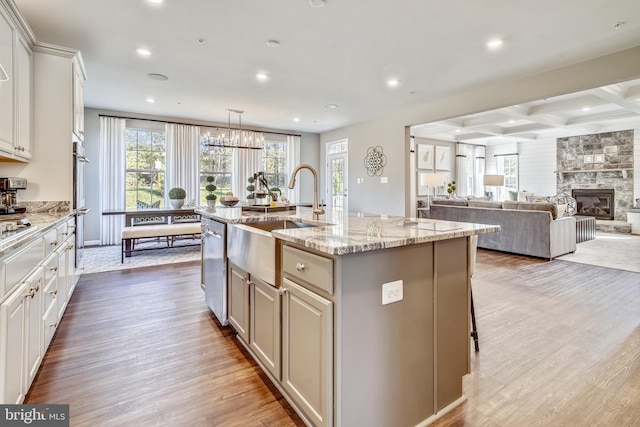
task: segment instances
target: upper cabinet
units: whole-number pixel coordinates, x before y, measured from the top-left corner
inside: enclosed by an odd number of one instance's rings
[[[11,18],[11,13],[0,3],[0,64],[3,68],[0,72],[0,156],[6,160],[29,161],[32,157],[33,80],[33,62],[31,44],[20,29]]]
[[[73,131],[77,138],[79,138],[82,142],[84,139],[84,82],[86,79],[83,67],[79,57],[75,57],[73,63]]]

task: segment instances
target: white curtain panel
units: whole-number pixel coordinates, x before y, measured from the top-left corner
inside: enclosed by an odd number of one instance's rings
[[[458,143],[456,146],[456,193],[459,195],[465,196],[470,194],[468,187],[468,153],[467,146],[463,144]]]
[[[287,179],[290,180],[293,171],[300,163],[300,136],[287,136],[287,163],[286,167]],[[299,201],[300,185],[296,185],[293,190],[287,188],[286,196],[292,203],[296,203]]]
[[[168,190],[174,187],[179,187],[184,189],[186,193],[185,204],[193,200],[197,206],[202,204],[199,198],[199,176],[200,172],[199,159],[200,146],[199,148],[200,127],[194,126],[169,123],[166,126],[167,145],[166,150],[165,200],[165,206],[169,206],[168,195]]]
[[[244,148],[235,148],[233,154],[232,192],[242,200],[246,198],[248,194],[246,187],[249,185],[248,178],[257,172],[262,171],[262,158],[263,150]],[[253,146],[258,147],[262,147],[262,141],[264,141],[263,134],[259,132],[247,131],[242,131],[232,130],[232,141],[237,140],[240,146],[248,146],[244,144],[258,144]]]
[[[476,175],[474,178],[474,185],[473,194],[477,196],[484,196],[484,192],[483,177],[485,173],[485,162],[486,148],[482,146],[476,146],[474,151],[475,153],[475,167]]]
[[[125,209],[125,142],[126,120],[112,117],[100,117],[100,156],[99,175],[101,179],[101,188],[100,207],[101,211],[112,209]],[[101,245],[109,245],[120,244],[124,225],[124,217],[120,215],[102,215],[101,220]]]

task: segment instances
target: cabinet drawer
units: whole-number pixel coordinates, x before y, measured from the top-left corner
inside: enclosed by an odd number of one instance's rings
[[[44,272],[44,283],[47,283],[56,275],[58,267],[58,258],[56,254],[52,254],[49,258],[45,260],[43,264]]]
[[[24,247],[19,249],[4,259],[2,261],[5,273],[4,287],[0,281],[0,298],[9,293],[19,282],[23,278],[36,267],[42,261],[44,254],[44,246],[43,239],[39,237]]]
[[[55,249],[59,242],[58,231],[57,229],[52,229],[47,232],[44,236],[45,256],[51,254]]]
[[[42,312],[45,313],[50,310],[51,306],[57,305],[56,297],[58,292],[57,281],[57,277],[55,276],[45,281],[45,286],[43,292],[43,307]]]
[[[286,275],[299,279],[332,295],[333,293],[333,260],[313,254],[288,246],[284,246],[282,259],[283,271]]]

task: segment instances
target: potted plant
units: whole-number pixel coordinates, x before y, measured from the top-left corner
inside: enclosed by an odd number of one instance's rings
[[[249,193],[247,196],[247,202],[250,206],[251,205],[255,204],[255,192],[254,194],[255,188],[255,180],[254,176],[250,176],[248,179],[249,184],[246,189]]]
[[[181,208],[183,206],[186,195],[186,191],[179,187],[174,187],[169,190],[169,198],[172,208],[177,209]]]
[[[208,192],[208,193],[205,197],[207,201],[207,206],[210,207],[214,207],[216,202],[217,197],[214,193],[214,191],[218,188],[213,184],[214,178],[213,176],[209,176],[205,179],[208,183],[205,187],[205,188]]]
[[[457,187],[456,186],[456,181],[452,181],[447,184],[447,190],[448,194],[452,197],[455,197],[455,194],[454,194]]]

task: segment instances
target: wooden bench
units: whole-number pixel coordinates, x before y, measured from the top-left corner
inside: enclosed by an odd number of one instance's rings
[[[121,246],[122,250],[121,259],[123,263],[125,255],[130,258],[132,252],[138,251],[160,249],[173,247],[173,243],[176,237],[181,236],[193,236],[195,239],[201,232],[201,226],[200,222],[189,222],[185,223],[178,223],[140,226],[129,226],[123,228]],[[144,248],[134,249],[134,242],[136,239],[149,238],[160,238],[167,237],[167,247],[160,246],[149,248]],[[191,246],[200,244],[199,242],[192,245],[180,245],[183,246]]]

